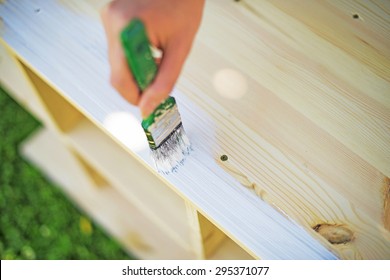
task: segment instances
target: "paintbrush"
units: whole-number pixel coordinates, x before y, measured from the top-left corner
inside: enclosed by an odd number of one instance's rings
[[[157,170],[162,173],[168,174],[177,170],[179,166],[183,164],[185,157],[191,152],[191,146],[188,138],[184,130],[176,102],[174,98],[171,96],[165,100],[147,117],[143,120],[141,124],[145,132],[149,145],[151,151],[151,155],[154,160]],[[152,83],[158,71],[158,68],[152,55],[150,43],[146,33],[145,27],[142,21],[138,19],[133,19],[121,32],[121,40],[127,62],[129,67],[141,93]]]

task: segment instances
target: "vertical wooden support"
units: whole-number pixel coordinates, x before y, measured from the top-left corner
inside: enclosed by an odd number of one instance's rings
[[[201,232],[203,245],[206,258],[208,258],[218,249],[221,244],[227,237],[225,234],[205,217],[201,214],[199,212],[197,213],[200,225],[200,230]]]
[[[200,228],[200,223],[198,217],[198,213],[196,209],[188,202],[185,203],[187,213],[189,228],[190,226],[190,243],[196,259],[205,259],[205,253],[203,244],[203,240]]]
[[[390,178],[386,177],[384,180],[384,201],[383,218],[384,228],[389,231],[390,231]]]
[[[36,118],[45,123],[49,122],[46,110],[43,107],[41,103],[37,98],[35,91],[24,70],[18,59],[13,55],[4,42],[3,43],[0,38],[0,85],[5,88],[8,93],[20,104],[24,107],[28,109]]]
[[[32,83],[36,90],[37,95],[40,97],[40,100],[44,105],[49,114],[54,121],[54,125],[62,132],[66,132],[72,129],[78,122],[85,117],[67,101],[57,92],[51,87],[46,83],[29,68],[23,62],[19,61],[28,77]]]
[[[70,130],[85,117],[67,101],[63,97],[40,78],[27,66],[22,62],[13,56],[15,67],[19,66],[20,70],[20,75],[25,76],[26,83],[30,82],[32,87],[31,90],[33,92],[29,98],[35,100],[34,105],[35,103],[39,104],[40,110],[40,116],[46,125],[54,127],[59,133],[60,138],[61,134]],[[71,153],[80,165],[86,175],[94,186],[100,187],[108,185],[107,181],[80,155],[72,149],[70,149]],[[18,92],[17,94],[21,95],[23,92]],[[24,98],[20,96],[23,101]]]
[[[227,237],[223,232],[219,229],[205,217],[200,213],[188,202],[186,202],[187,213],[192,235],[191,238],[192,242],[192,246],[195,252],[195,255],[200,259],[207,259],[218,249],[221,244]]]
[[[105,178],[93,167],[82,157],[79,153],[72,149],[70,149],[74,157],[78,162],[83,169],[84,173],[86,173],[92,182],[94,186],[99,187],[104,187],[109,186],[109,184]]]

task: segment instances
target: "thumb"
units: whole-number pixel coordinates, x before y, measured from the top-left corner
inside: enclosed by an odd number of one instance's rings
[[[143,119],[144,118],[148,117],[160,103],[168,97],[174,86],[177,80],[183,65],[190,49],[190,44],[186,43],[186,40],[177,39],[170,42],[164,49],[163,56],[156,76],[152,84],[142,93],[139,105]]]

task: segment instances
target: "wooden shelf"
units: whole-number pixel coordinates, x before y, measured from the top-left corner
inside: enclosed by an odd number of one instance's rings
[[[175,238],[171,238],[153,219],[148,219],[138,208],[133,206],[123,195],[114,188],[108,185],[97,187],[85,173],[81,172],[82,168],[71,152],[67,150],[55,134],[45,129],[41,129],[24,142],[20,149],[21,153],[27,160],[43,170],[48,179],[62,188],[65,193],[74,200],[77,205],[90,216],[110,234],[120,242],[129,253],[143,259],[193,259],[198,257],[188,247],[184,248],[179,244]],[[225,238],[223,242],[209,258],[217,260],[230,259],[254,259],[230,238]],[[186,221],[181,221],[183,226],[188,226]]]
[[[45,130],[24,147],[24,154],[67,189],[78,204],[82,205],[130,250],[134,250],[143,258],[180,258],[343,259],[390,259],[390,145],[390,94],[388,46],[390,42],[386,32],[388,11],[373,1],[366,5],[353,1],[306,1],[304,6],[298,1],[207,1],[202,26],[173,94],[177,99],[185,129],[191,141],[194,151],[177,173],[166,175],[156,173],[141,126],[138,109],[124,101],[108,83],[109,66],[106,57],[106,42],[96,9],[102,2],[69,0],[66,4],[55,1],[35,1],[22,0],[0,3],[0,15],[4,22],[0,52],[0,79],[20,103],[37,116],[52,133],[68,158],[77,182],[61,173],[53,154],[47,154],[44,147],[50,133]],[[74,183],[83,185],[84,191],[77,193],[72,187]],[[105,202],[105,210],[96,206],[94,199]],[[134,213],[134,219],[122,218],[121,213]],[[129,230],[137,232],[130,241],[125,237]],[[230,160],[221,162],[220,155],[227,155]],[[41,13],[34,13],[35,7],[44,7]],[[351,16],[352,10],[359,14],[358,19]],[[143,250],[149,246],[157,249],[151,251]]]
[[[83,173],[80,164],[64,146],[55,134],[47,130],[40,130],[33,135],[21,148],[22,154],[30,161],[43,170],[50,180],[56,183],[85,211],[96,221],[122,244],[129,253],[134,254],[139,258],[150,259],[191,259],[195,257],[193,253],[187,249],[179,245],[175,240],[170,237],[157,225],[134,206],[120,193],[114,188],[110,186],[96,187],[90,179]]]
[[[25,73],[31,71],[16,59],[12,57],[4,47],[0,46],[0,67],[1,73],[5,73],[1,80],[12,96],[16,100],[51,129],[41,129],[29,138],[20,148],[22,155],[29,161],[41,169],[50,180],[62,188],[67,195],[110,234],[119,241],[129,253],[144,259],[196,259],[205,257],[202,240],[197,244],[191,239],[194,230],[188,221],[189,211],[184,200],[148,171],[109,136],[84,117],[76,119],[76,124],[70,125],[70,129],[63,133],[56,128],[61,128],[55,121],[62,123],[63,119],[53,118],[51,113],[58,105],[70,109],[67,113],[77,115],[64,99],[58,97],[55,102],[46,100],[48,95],[37,92],[33,82],[40,84],[41,80],[33,73]],[[225,235],[218,243],[213,244],[213,249],[208,253],[207,258],[216,259],[252,259],[249,254]],[[212,233],[219,230],[208,221],[207,232]],[[197,252],[193,247],[201,248],[202,252]]]
[[[65,138],[73,148],[103,176],[118,192],[139,209],[169,235],[184,247],[189,245],[189,238],[190,234],[187,222],[187,215],[184,201],[153,174],[147,170],[136,160],[123,149],[116,144],[113,140],[90,122],[86,120],[82,120],[75,128],[65,135]]]

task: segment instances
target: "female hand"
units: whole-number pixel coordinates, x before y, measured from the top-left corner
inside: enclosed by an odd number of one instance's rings
[[[108,54],[111,71],[111,76],[110,80],[112,85],[126,100],[135,105],[139,105],[143,118],[147,117],[162,101],[168,97],[179,75],[186,58],[191,48],[196,33],[200,24],[204,4],[204,0],[114,0],[104,7],[101,12],[101,16],[107,39],[108,45]],[[151,44],[161,50],[163,54],[161,61],[159,63],[159,70],[153,82],[141,95],[127,64],[120,40],[120,33],[125,26],[135,17],[141,19],[145,25]]]

